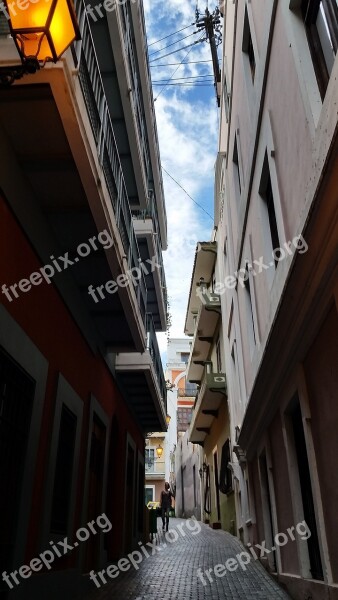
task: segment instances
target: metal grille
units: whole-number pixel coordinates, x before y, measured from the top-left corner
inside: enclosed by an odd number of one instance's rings
[[[7,19],[3,13],[0,13],[0,37],[6,37],[8,36],[10,32]]]

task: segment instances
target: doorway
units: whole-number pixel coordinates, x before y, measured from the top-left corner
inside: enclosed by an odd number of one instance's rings
[[[0,349],[0,481],[2,482],[0,498],[0,513],[3,517],[2,522],[0,542],[0,572],[6,571],[10,572],[14,569],[12,564],[16,538],[18,517],[21,499],[26,454],[30,429],[35,388],[35,382],[4,350]],[[1,579],[0,586],[0,593],[8,590],[7,586]]]
[[[304,519],[311,532],[311,536],[307,540],[310,565],[310,571],[313,579],[320,580],[324,580],[320,550],[314,503],[309,465],[305,438],[300,404],[298,394],[294,400],[295,403],[291,413],[292,426],[293,430],[295,448],[298,466],[299,477],[304,515]]]

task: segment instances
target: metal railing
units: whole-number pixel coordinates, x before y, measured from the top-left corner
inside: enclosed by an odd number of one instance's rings
[[[127,191],[115,137],[94,44],[83,0],[76,0],[75,6],[81,33],[81,40],[74,45],[74,60],[79,69],[79,78],[93,134],[97,148],[98,157],[106,182],[122,242],[130,269],[138,266],[140,254],[134,229]],[[142,319],[145,324],[147,298],[147,289],[143,273],[142,278],[135,289]]]
[[[8,21],[3,13],[0,13],[0,37],[7,37],[10,33],[9,24],[8,26]]]
[[[196,394],[198,393],[198,389],[197,386],[194,388],[178,388],[178,397],[182,397],[195,398]]]
[[[162,364],[161,358],[156,335],[155,329],[153,323],[153,319],[151,314],[147,313],[146,323],[147,337],[147,348],[149,352],[152,359],[163,402],[165,411],[166,411],[167,407],[167,392],[164,374]]]
[[[148,209],[138,210],[132,212],[133,218],[138,220],[142,220],[151,219],[153,223],[155,231],[154,240],[156,251],[157,260],[160,265],[160,276],[161,286],[163,294],[164,299],[165,309],[167,309],[167,288],[163,260],[162,250],[160,242],[160,234],[157,227],[158,223],[158,217],[157,208],[154,202]]]

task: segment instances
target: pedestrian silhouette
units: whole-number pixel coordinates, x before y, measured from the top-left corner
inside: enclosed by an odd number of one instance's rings
[[[169,521],[169,512],[171,508],[172,500],[172,494],[170,490],[170,486],[168,482],[165,482],[165,489],[161,493],[160,503],[161,507],[162,526],[162,530],[168,531]]]

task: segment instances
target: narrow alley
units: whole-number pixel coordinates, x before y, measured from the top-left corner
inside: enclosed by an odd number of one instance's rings
[[[140,562],[137,569],[130,564],[127,572],[121,573],[114,569],[114,579],[110,579],[106,572],[103,576],[107,581],[106,585],[101,582],[101,587],[89,593],[84,600],[108,600],[123,597],[124,600],[171,600],[208,599],[217,600],[221,598],[228,600],[286,600],[290,598],[269,575],[258,560],[252,560],[246,565],[247,558],[242,555],[245,551],[239,540],[223,530],[213,530],[208,526],[192,519],[176,519],[171,520],[168,534],[162,532],[160,519],[158,519],[158,533],[154,540],[153,549],[147,545],[150,556]],[[123,563],[119,562],[123,568],[127,568],[127,560]],[[216,566],[217,577],[213,572]],[[205,574],[208,569],[210,578]],[[243,567],[239,564],[242,558]],[[227,563],[227,567],[220,568]]]

